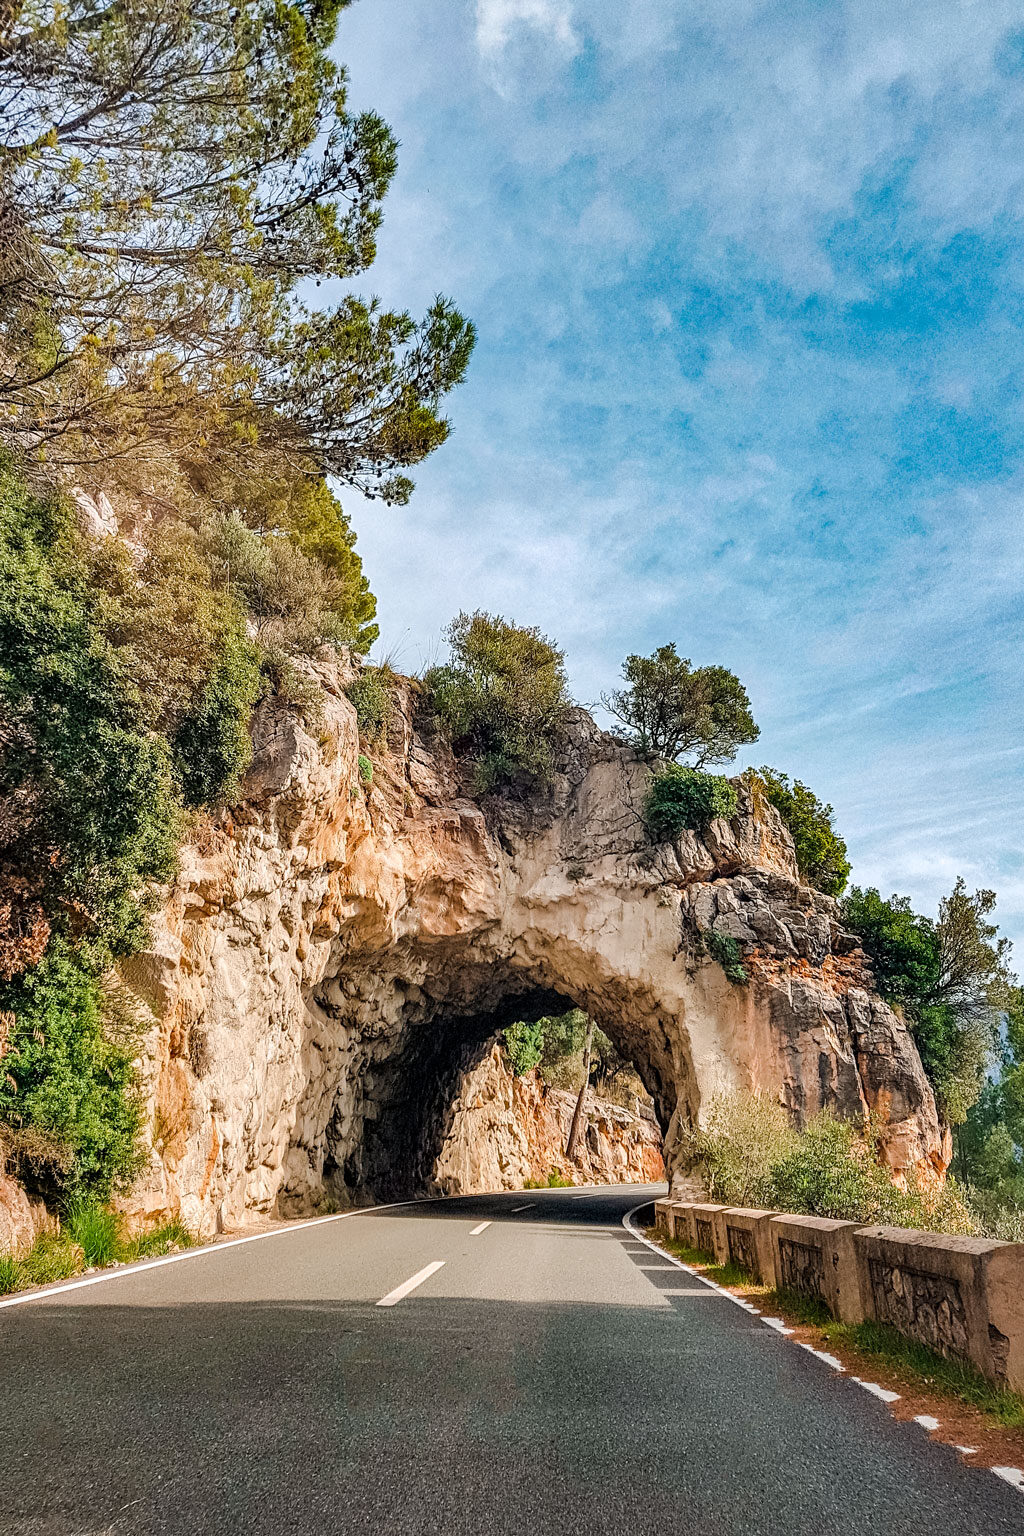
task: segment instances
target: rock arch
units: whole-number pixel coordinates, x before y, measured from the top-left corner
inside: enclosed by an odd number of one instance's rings
[[[587,1010],[635,1063],[656,1101],[670,1170],[678,1173],[678,1132],[721,1089],[758,1089],[777,1093],[798,1119],[827,1103],[844,1114],[878,1113],[892,1167],[942,1173],[946,1152],[931,1094],[907,1030],[874,993],[854,940],[840,928],[834,903],[799,883],[788,837],[771,807],[757,806],[742,785],[737,817],[670,845],[650,847],[639,816],[648,771],[578,711],[560,773],[543,805],[481,808],[462,793],[454,765],[415,733],[407,688],[369,790],[359,783],[354,713],[343,693],[345,673],[327,662],[317,668],[326,698],[325,721],[315,734],[278,701],[263,707],[255,725],[255,757],[242,804],[184,851],[181,873],[161,912],[153,946],[126,969],[126,977],[155,1012],[147,1053],[155,1134],[150,1169],[133,1199],[141,1211],[177,1210],[203,1228],[240,1221],[247,1212],[313,1208],[329,1174],[378,1193],[423,1180],[414,1131],[400,1132],[403,1095],[420,1130],[433,1112],[416,1098],[442,1095],[455,1063],[503,1013],[568,999]],[[750,981],[731,983],[706,952],[709,932],[730,934],[743,946]]]

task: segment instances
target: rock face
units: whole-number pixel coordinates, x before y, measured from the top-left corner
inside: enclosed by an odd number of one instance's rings
[[[360,784],[355,717],[336,660],[315,668],[326,693],[322,717],[307,726],[278,700],[264,705],[255,722],[255,757],[240,804],[230,816],[197,829],[155,926],[154,946],[127,966],[125,979],[154,1013],[147,1063],[154,1125],[152,1162],[130,1203],[139,1218],[174,1212],[203,1230],[237,1224],[252,1213],[312,1211],[324,1198],[387,1197],[432,1185],[459,1087],[505,1021],[579,1005],[632,1058],[655,1100],[670,1174],[682,1176],[679,1133],[720,1090],[764,1090],[778,1095],[798,1118],[828,1103],[845,1115],[878,1114],[893,1170],[941,1174],[947,1157],[931,1094],[907,1029],[876,996],[853,938],[840,929],[834,903],[799,884],[790,841],[775,812],[742,788],[739,815],[671,844],[650,847],[640,813],[649,772],[579,711],[559,776],[545,805],[484,810],[461,792],[455,765],[414,731],[412,689],[400,684],[387,744],[375,749],[373,786]],[[706,949],[711,932],[734,937],[744,952],[749,984],[731,982]]]
[[[517,1077],[510,1072],[499,1045],[494,1045],[477,1065],[465,1075],[450,1111],[450,1124],[432,1175],[438,1193],[453,1195],[522,1188],[528,1181],[545,1181],[553,1169],[570,1183],[662,1182],[665,1174],[660,1131],[644,1114],[588,1095],[586,1128],[579,1141],[579,1155],[570,1163],[563,1155],[578,1095],[547,1087],[533,1072]]]

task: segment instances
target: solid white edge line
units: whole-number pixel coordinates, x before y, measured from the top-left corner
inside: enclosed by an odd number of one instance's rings
[[[491,1225],[491,1221],[487,1220],[480,1223],[470,1231],[469,1236],[475,1236],[480,1235],[485,1229]]]
[[[376,1307],[392,1307],[402,1300],[444,1266],[445,1261],[439,1260],[428,1264],[418,1271],[410,1278],[389,1292],[376,1303]]]
[[[622,1225],[631,1235],[653,1251],[667,1258],[677,1267],[685,1271],[703,1284],[743,1306],[742,1302],[725,1289],[708,1280],[689,1266],[649,1240],[632,1222],[632,1217],[652,1201],[645,1201],[625,1213],[622,1219]],[[1011,1467],[991,1467],[991,1472],[1015,1490],[1024,1494],[1024,1471]],[[849,1378],[887,1404],[900,1400],[900,1394],[890,1392],[874,1383],[869,1383],[857,1378]],[[781,1333],[792,1332],[782,1324],[782,1319],[767,1319],[762,1316],[761,1321]],[[802,1346],[809,1352],[831,1364],[832,1360],[823,1353],[817,1351],[808,1346]],[[974,1448],[958,1446],[954,1447],[965,1455],[977,1454]],[[912,1421],[920,1423],[921,1419]]]
[[[354,1217],[369,1215],[381,1211],[442,1201],[408,1200],[347,1211],[324,1217],[311,1218],[268,1231],[255,1233],[217,1243],[206,1244],[177,1253],[120,1267],[27,1293],[18,1294],[0,1299],[0,1309],[42,1301],[77,1289],[117,1280],[170,1264],[220,1253],[231,1248]]]

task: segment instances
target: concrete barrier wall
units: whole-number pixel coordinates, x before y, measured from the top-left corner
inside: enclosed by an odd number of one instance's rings
[[[840,1320],[855,1324],[868,1319],[887,1324],[945,1356],[968,1359],[988,1380],[1024,1392],[1024,1245],[907,1230],[702,1203],[662,1201],[656,1205],[656,1225],[687,1246],[712,1252],[719,1264],[736,1263],[765,1284],[817,1298]]]

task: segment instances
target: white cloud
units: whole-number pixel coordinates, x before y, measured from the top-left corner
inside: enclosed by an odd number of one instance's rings
[[[549,38],[567,53],[573,54],[579,49],[579,41],[572,25],[572,7],[568,0],[477,0],[476,15],[476,36],[479,49],[486,57],[493,57],[503,51],[520,28],[531,29]]]

